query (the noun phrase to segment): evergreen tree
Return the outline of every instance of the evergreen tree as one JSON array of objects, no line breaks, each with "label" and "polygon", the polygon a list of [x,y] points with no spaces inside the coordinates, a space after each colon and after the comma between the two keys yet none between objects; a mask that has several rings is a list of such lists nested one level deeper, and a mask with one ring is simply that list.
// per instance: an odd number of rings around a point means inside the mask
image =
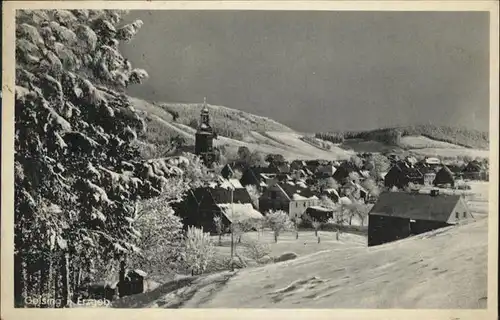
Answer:
[{"label": "evergreen tree", "polygon": [[67,306],[84,273],[92,276],[98,266],[123,259],[127,254],[139,250],[134,243],[137,233],[134,226],[136,200],[158,196],[165,187],[168,177],[182,175],[182,170],[161,160],[140,161],[134,142],[145,127],[144,121],[135,111],[124,92],[128,85],[141,82],[148,77],[144,70],[134,68],[119,52],[119,42],[130,41],[142,25],[142,20],[124,25],[120,24],[123,11],[101,10],[18,10],[16,16],[16,79],[15,102],[15,300],[17,306],[23,306],[23,296],[38,294],[62,298],[62,306]]}]

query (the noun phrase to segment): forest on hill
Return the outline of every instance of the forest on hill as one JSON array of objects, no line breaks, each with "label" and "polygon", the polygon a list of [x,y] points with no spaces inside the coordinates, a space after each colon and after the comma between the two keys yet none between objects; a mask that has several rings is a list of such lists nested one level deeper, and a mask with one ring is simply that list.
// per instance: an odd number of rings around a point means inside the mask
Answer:
[{"label": "forest on hill", "polygon": [[469,148],[489,149],[489,133],[482,131],[460,127],[442,126],[426,124],[427,125],[404,126],[363,131],[331,132],[321,132],[315,134],[315,137],[335,143],[342,143],[344,140],[351,139],[373,140],[391,145],[399,145],[399,138],[407,136],[423,136],[438,141],[446,142]]}]

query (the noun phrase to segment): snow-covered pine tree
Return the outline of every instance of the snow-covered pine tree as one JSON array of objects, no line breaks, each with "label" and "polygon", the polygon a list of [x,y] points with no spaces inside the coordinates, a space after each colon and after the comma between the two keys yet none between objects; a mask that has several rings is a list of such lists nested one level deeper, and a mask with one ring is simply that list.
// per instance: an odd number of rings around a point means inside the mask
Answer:
[{"label": "snow-covered pine tree", "polygon": [[133,226],[136,200],[159,195],[168,177],[183,174],[180,169],[161,160],[141,162],[133,145],[139,133],[145,130],[144,122],[134,109],[123,92],[128,85],[141,82],[148,77],[144,70],[132,68],[131,63],[120,54],[118,45],[122,41],[130,41],[141,26],[142,21],[121,25],[121,17],[126,12],[107,10],[18,10],[16,14],[15,164],[15,300],[17,306],[25,306],[23,297],[40,293],[50,297],[62,298],[62,306],[67,306],[72,296],[72,288],[78,288],[82,272],[91,276],[98,263],[115,261],[138,248],[133,243],[137,233]]}]

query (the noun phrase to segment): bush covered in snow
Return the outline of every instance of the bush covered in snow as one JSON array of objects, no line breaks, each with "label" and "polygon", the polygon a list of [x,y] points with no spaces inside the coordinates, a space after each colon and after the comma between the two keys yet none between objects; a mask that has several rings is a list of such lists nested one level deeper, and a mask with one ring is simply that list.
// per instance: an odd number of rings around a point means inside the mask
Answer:
[{"label": "bush covered in snow", "polygon": [[182,254],[182,258],[185,263],[185,267],[192,271],[193,275],[198,275],[203,273],[207,268],[214,255],[214,244],[213,244],[209,233],[206,233],[201,229],[191,226],[189,226],[187,230],[184,242],[184,246]]}]

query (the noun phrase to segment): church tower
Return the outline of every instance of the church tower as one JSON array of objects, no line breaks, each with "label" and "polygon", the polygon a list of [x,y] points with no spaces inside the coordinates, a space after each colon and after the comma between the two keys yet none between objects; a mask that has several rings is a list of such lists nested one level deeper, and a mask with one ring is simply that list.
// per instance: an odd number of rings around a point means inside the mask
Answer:
[{"label": "church tower", "polygon": [[206,99],[204,99],[203,107],[201,111],[200,120],[196,134],[195,139],[195,154],[201,157],[207,167],[211,166],[215,159],[215,154],[213,144],[214,132],[210,124],[209,111],[206,103]]}]

